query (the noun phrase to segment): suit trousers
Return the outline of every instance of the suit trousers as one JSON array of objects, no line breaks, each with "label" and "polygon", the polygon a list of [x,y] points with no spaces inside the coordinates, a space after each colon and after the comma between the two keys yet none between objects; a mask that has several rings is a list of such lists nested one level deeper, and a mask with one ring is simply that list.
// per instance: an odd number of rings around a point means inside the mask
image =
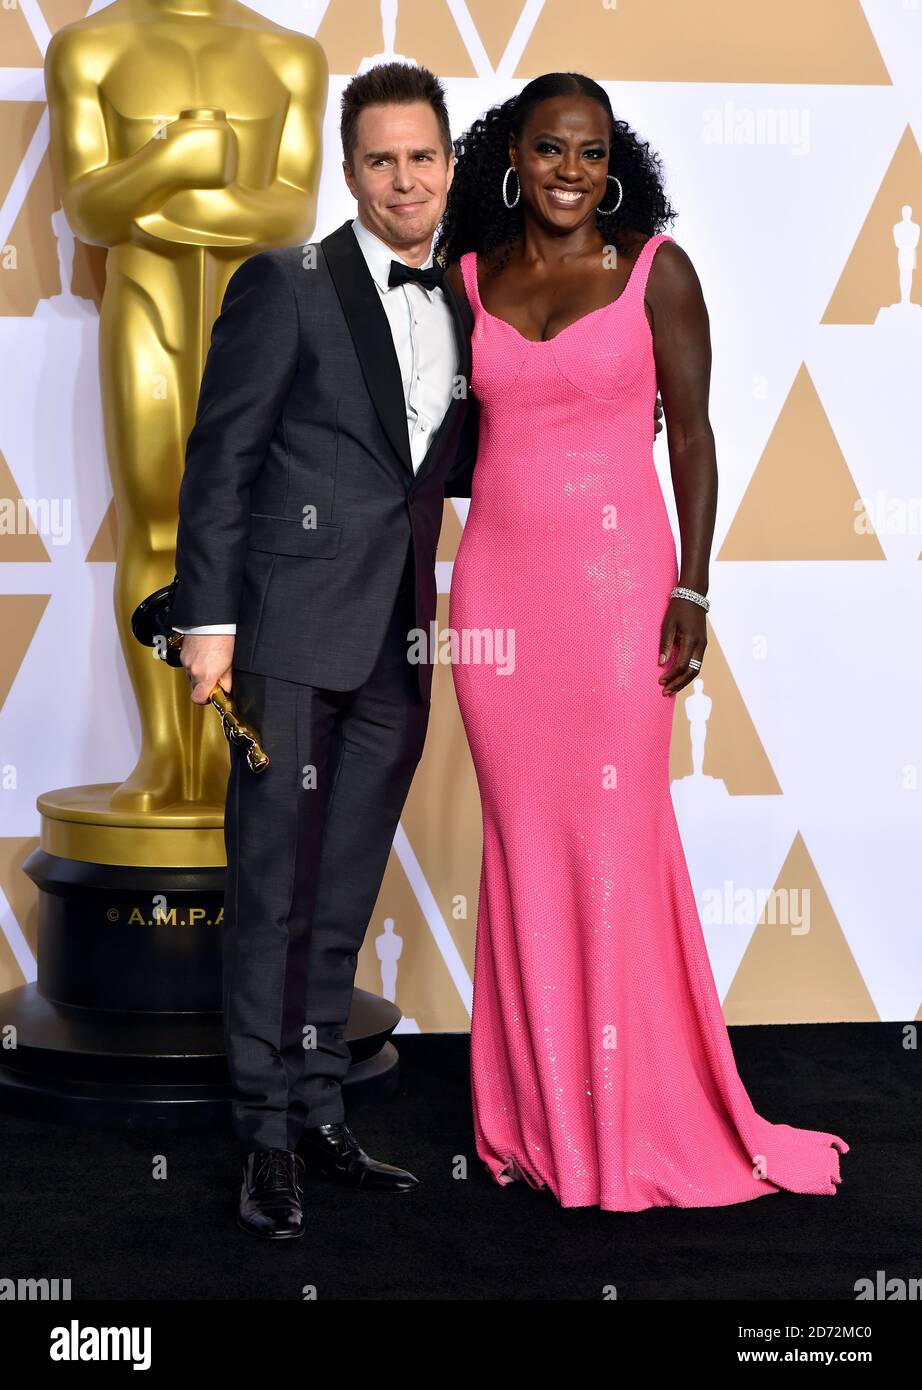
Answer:
[{"label": "suit trousers", "polygon": [[342,1083],[351,1059],[344,1033],[350,1010],[357,959],[381,885],[397,826],[424,743],[431,705],[419,691],[416,667],[407,660],[407,632],[415,623],[410,551],[379,658],[368,680],[354,691],[331,691],[234,668],[232,690],[239,713],[258,730],[271,762],[261,775],[249,771],[242,751],[232,745],[225,819],[227,873],[222,934],[224,1035],[233,1093],[232,1122],[243,1153],[264,1148],[294,1149],[303,1128],[344,1119]]}]

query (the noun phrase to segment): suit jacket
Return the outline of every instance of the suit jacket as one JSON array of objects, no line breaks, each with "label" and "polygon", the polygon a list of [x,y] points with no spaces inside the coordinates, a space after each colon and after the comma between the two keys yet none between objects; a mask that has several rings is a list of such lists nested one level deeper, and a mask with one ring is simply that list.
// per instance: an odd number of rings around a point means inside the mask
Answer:
[{"label": "suit jacket", "polygon": [[[184,627],[223,623],[238,624],[233,664],[239,668],[334,690],[353,690],[367,679],[377,659],[407,557],[412,545],[417,625],[428,635],[436,610],[435,559],[445,496],[470,496],[477,441],[477,406],[469,396],[471,309],[442,282],[454,320],[459,350],[459,386],[418,470],[413,472],[399,364],[385,311],[349,222],[319,242],[257,253],[231,276],[212,334],[181,483],[172,623]],[[418,665],[421,694],[430,697],[432,666]]]}]

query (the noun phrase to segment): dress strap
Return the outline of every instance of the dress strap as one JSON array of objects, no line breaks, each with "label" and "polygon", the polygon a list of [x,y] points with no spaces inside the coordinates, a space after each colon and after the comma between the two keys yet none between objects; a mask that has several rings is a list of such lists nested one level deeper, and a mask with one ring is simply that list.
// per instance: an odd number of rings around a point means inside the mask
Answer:
[{"label": "dress strap", "polygon": [[475,250],[462,255],[459,262],[463,280],[469,303],[473,312],[479,314],[483,307],[480,299],[477,278],[477,258]]},{"label": "dress strap", "polygon": [[652,235],[645,243],[637,257],[629,279],[629,289],[642,300],[644,296],[653,256],[660,245],[667,241],[674,241],[673,236],[664,233]]}]

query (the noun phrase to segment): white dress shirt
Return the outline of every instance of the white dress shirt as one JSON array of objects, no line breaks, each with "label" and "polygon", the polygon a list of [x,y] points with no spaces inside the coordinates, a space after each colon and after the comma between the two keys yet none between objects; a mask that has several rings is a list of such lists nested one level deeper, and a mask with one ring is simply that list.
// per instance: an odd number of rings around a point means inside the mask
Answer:
[{"label": "white dress shirt", "polygon": [[[430,290],[412,280],[391,288],[388,283],[391,260],[405,261],[356,217],[352,228],[380,296],[390,327],[403,383],[408,435],[414,472],[418,471],[434,434],[448,409],[459,367],[459,358],[452,313],[444,291],[440,286]],[[191,634],[235,634],[237,625],[215,624],[174,630]],[[432,250],[420,269],[433,265]]]}]

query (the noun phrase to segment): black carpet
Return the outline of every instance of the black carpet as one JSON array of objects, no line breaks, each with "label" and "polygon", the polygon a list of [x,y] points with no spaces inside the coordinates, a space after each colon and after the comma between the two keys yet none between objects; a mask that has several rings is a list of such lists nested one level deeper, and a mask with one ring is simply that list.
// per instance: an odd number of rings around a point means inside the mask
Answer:
[{"label": "black carpet", "polygon": [[[613,1285],[619,1300],[853,1300],[856,1279],[917,1278],[921,1275],[919,1052],[905,1049],[901,1024],[734,1028],[730,1031],[739,1069],[757,1111],[769,1120],[839,1133],[852,1147],[841,1159],[843,1180],[835,1196],[814,1198],[781,1192],[725,1208],[610,1213],[594,1208],[561,1210],[549,1192],[492,1183],[476,1156],[471,1135],[467,1035],[402,1036],[395,1040],[401,1056],[400,1090],[392,1101],[352,1109],[347,1118],[369,1153],[413,1170],[423,1185],[410,1195],[377,1195],[343,1190],[308,1175],[308,1233],[299,1241],[267,1245],[235,1228],[238,1175],[235,1145],[230,1135],[101,1132],[0,1116],[0,1277],[71,1278],[73,1300],[304,1299],[306,1286],[316,1286],[318,1299],[600,1300]],[[166,1178],[153,1178],[159,1154],[166,1160]]]}]

